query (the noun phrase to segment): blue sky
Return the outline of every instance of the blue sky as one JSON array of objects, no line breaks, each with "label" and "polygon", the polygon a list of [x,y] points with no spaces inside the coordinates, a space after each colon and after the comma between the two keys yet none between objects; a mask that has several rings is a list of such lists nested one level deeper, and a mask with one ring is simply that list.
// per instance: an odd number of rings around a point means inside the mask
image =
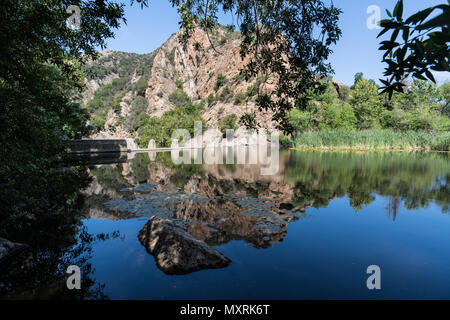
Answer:
[{"label": "blue sky", "polygon": [[[380,40],[376,38],[379,30],[370,30],[366,25],[369,15],[366,9],[372,5],[380,6],[382,19],[387,17],[385,8],[392,10],[397,0],[333,0],[335,5],[343,10],[339,24],[343,33],[342,37],[338,44],[333,47],[334,52],[330,59],[335,72],[334,79],[347,85],[352,85],[355,73],[363,71],[365,78],[378,80],[382,75],[384,66],[381,62],[382,54],[378,49]],[[143,53],[148,53],[158,48],[174,33],[178,31],[179,16],[176,9],[171,6],[167,0],[149,0],[149,7],[141,10],[140,6],[136,4],[132,6],[127,5],[125,12],[127,23],[117,30],[115,39],[108,39],[108,49],[128,52]],[[405,15],[409,15],[423,8],[443,3],[443,0],[404,0],[405,6]],[[450,72],[436,74],[436,78],[440,83],[450,80]],[[220,22],[226,24],[231,23],[231,17],[223,16]]]}]

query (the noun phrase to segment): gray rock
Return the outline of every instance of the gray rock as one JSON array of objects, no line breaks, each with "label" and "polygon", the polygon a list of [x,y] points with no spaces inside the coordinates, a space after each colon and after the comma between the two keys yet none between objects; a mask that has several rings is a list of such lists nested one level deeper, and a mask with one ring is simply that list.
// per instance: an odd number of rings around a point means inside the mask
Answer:
[{"label": "gray rock", "polygon": [[154,256],[157,266],[164,272],[168,274],[185,274],[203,269],[216,268],[222,268],[227,266],[231,260],[209,246],[205,243],[196,239],[181,227],[168,220],[155,216],[150,219],[139,233],[138,239],[148,252]]},{"label": "gray rock", "polygon": [[20,252],[27,247],[27,245],[18,243],[14,243],[6,239],[2,238],[0,238],[0,264],[1,264],[16,254]]}]

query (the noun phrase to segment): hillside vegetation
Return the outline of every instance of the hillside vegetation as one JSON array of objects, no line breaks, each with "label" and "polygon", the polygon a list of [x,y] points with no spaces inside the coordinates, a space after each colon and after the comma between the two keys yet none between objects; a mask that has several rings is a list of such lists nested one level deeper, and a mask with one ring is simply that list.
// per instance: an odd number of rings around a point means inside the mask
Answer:
[{"label": "hillside vegetation", "polygon": [[[145,90],[147,89],[149,77],[156,52],[149,54],[138,54],[108,51],[97,60],[87,65],[83,66],[83,71],[85,75],[87,84],[91,81],[101,83],[107,79],[111,79],[105,84],[100,86],[84,106],[91,116],[90,124],[98,130],[103,130],[110,110],[114,111],[126,130],[131,132],[144,115],[147,109],[147,101],[145,98]],[[129,106],[130,112],[126,115],[121,114],[121,103],[125,101]]]},{"label": "hillside vegetation", "polygon": [[[198,31],[186,48],[181,46],[176,35],[172,36],[162,47],[152,53],[143,55],[109,51],[103,53],[99,59],[83,67],[87,85],[97,84],[98,88],[86,100],[84,106],[91,116],[90,124],[98,131],[105,131],[114,136],[130,136],[136,138],[140,146],[146,147],[150,139],[154,139],[158,146],[169,146],[173,129],[184,128],[193,131],[193,121],[203,121],[206,126],[218,128],[223,132],[242,126],[241,117],[245,112],[256,108],[255,102],[266,85],[267,76],[261,76],[248,81],[239,73],[241,65],[230,62],[240,58],[237,51],[240,34],[224,27],[219,27],[210,36]],[[365,79],[362,73],[358,73],[351,88],[338,83],[331,78],[321,81],[326,90],[320,95],[309,93],[311,99],[307,107],[294,109],[287,115],[293,134],[289,137],[281,136],[281,145],[309,148],[398,149],[422,149],[449,150],[450,112],[450,82],[438,87],[429,81],[414,80],[403,93],[396,92],[390,101],[387,94],[379,95],[380,89],[374,81]],[[269,112],[255,112],[259,117],[257,122],[261,127],[273,128],[277,125],[271,122]],[[221,56],[231,58],[223,63]]]},{"label": "hillside vegetation", "polygon": [[290,113],[290,122],[295,130],[293,145],[297,147],[324,148],[343,148],[372,149],[376,148],[411,149],[418,148],[440,150],[449,150],[450,142],[450,109],[449,105],[450,97],[450,83],[446,83],[438,87],[427,81],[415,80],[404,93],[394,93],[392,100],[388,100],[386,95],[378,95],[379,88],[374,82],[364,79],[361,74],[357,74],[353,87],[340,87],[337,91],[331,83],[327,84],[328,88],[324,94],[316,97],[306,110],[293,109]]}]

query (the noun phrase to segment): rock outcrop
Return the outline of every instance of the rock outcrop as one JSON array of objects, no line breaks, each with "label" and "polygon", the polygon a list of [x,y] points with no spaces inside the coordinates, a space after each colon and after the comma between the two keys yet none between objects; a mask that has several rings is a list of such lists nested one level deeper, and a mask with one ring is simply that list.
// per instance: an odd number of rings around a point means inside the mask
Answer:
[{"label": "rock outcrop", "polygon": [[[231,31],[224,27],[218,27],[209,34],[196,28],[186,44],[179,41],[182,31],[173,34],[160,48],[149,54],[141,55],[107,50],[100,53],[98,60],[88,62],[86,69],[86,89],[79,100],[84,105],[94,99],[95,103],[88,109],[98,125],[102,119],[103,130],[115,137],[138,137],[138,133],[134,130],[140,118],[146,114],[152,117],[160,117],[166,112],[177,107],[177,102],[170,98],[175,92],[186,94],[193,103],[204,105],[202,116],[209,128],[218,128],[220,121],[233,114],[238,118],[247,113],[255,113],[257,123],[263,128],[271,129],[275,127],[271,112],[257,112],[255,98],[258,90],[268,91],[274,88],[273,80],[269,79],[263,83],[262,77],[246,80],[239,73],[248,62],[248,58],[242,59],[240,53],[241,35],[237,32]],[[221,78],[220,86],[217,82]]]},{"label": "rock outcrop", "polygon": [[[180,31],[173,35],[159,50],[154,59],[153,65],[146,92],[146,97],[149,103],[147,113],[152,116],[159,116],[175,107],[169,98],[172,93],[179,88],[186,92],[192,101],[208,100],[209,96],[214,97],[214,102],[208,102],[202,116],[209,127],[217,128],[219,121],[229,115],[234,114],[239,118],[246,113],[255,113],[257,117],[257,123],[264,128],[274,128],[270,112],[265,113],[255,112],[257,107],[251,96],[248,96],[248,89],[256,84],[256,78],[246,81],[238,74],[248,62],[248,59],[242,59],[240,53],[240,34],[236,32],[231,32],[219,26],[209,35],[201,29],[195,29],[186,44],[179,42]],[[260,86],[263,91],[274,85],[269,79],[266,84]],[[237,103],[235,98],[238,94],[247,98],[245,102]],[[225,77],[221,86],[217,86],[218,75]]]},{"label": "rock outcrop", "polygon": [[185,274],[204,269],[217,268],[222,268],[227,266],[231,260],[201,241],[196,239],[181,227],[169,220],[155,216],[150,219],[139,233],[138,239],[148,252],[154,256],[157,265],[159,269],[168,274]]}]

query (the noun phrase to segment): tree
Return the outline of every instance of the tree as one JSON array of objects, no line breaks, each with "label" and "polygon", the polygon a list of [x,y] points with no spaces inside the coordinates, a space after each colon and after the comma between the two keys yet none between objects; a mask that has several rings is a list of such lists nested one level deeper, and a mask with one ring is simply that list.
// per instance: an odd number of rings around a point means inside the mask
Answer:
[{"label": "tree", "polygon": [[[81,168],[67,168],[69,159],[62,140],[66,138],[75,138],[87,133],[86,126],[87,115],[78,104],[72,102],[78,89],[83,86],[80,64],[90,57],[95,57],[96,47],[105,48],[105,38],[113,36],[112,28],[117,28],[123,20],[123,5],[97,0],[65,0],[49,1],[27,0],[3,0],[0,5],[0,79],[0,125],[2,132],[0,139],[0,200],[2,209],[0,213],[0,234],[6,237],[14,235],[14,230],[21,230],[22,234],[33,231],[33,225],[39,225],[39,219],[49,224],[57,220],[57,216],[72,210],[79,199],[79,189],[87,185],[88,181],[86,171]],[[70,13],[65,12],[70,5],[79,5],[83,14],[80,30],[72,30],[65,25]],[[39,227],[39,232],[45,232]]]},{"label": "tree", "polygon": [[356,84],[354,89],[353,96],[350,102],[353,107],[355,115],[357,119],[359,129],[364,129],[379,128],[379,119],[381,114],[382,108],[382,103],[378,94],[378,87],[374,83],[362,78]]},{"label": "tree", "polygon": [[[173,5],[178,7],[181,17],[180,24],[183,28],[184,32],[181,40],[186,42],[195,27],[200,27],[206,30],[210,30],[217,24],[219,10],[236,15],[240,30],[243,38],[241,44],[241,56],[248,58],[249,62],[242,71],[246,79],[256,78],[262,75],[269,76],[276,80],[276,87],[272,92],[259,93],[256,101],[260,111],[264,112],[270,110],[274,113],[273,119],[285,133],[294,131],[289,121],[288,113],[293,108],[306,109],[310,100],[307,90],[313,90],[317,92],[324,90],[320,80],[332,72],[331,66],[327,60],[332,51],[329,47],[340,39],[341,31],[337,24],[341,10],[320,0],[290,0],[268,1],[226,0],[169,0]],[[251,127],[257,126],[254,115],[246,114],[241,118],[241,122]]]},{"label": "tree", "polygon": [[236,125],[237,115],[233,113],[227,116],[221,120],[219,122],[219,128],[223,135],[226,135],[226,131],[229,130],[237,130],[238,128],[237,123]]},{"label": "tree", "polygon": [[438,89],[438,101],[442,107],[440,111],[440,114],[450,116],[450,82],[446,82],[445,84],[441,85]]},{"label": "tree", "polygon": [[[450,4],[443,4],[427,8],[416,13],[406,19],[403,18],[403,0],[398,0],[393,12],[387,11],[389,18],[381,21],[380,24],[383,29],[378,36],[379,37],[388,32],[392,31],[391,39],[381,42],[380,50],[384,51],[383,60],[389,66],[385,69],[384,76],[389,77],[385,80],[380,80],[384,85],[382,89],[382,93],[387,92],[390,99],[394,91],[402,92],[405,86],[404,79],[411,76],[417,79],[435,81],[432,71],[450,71],[449,56],[450,58],[450,30],[448,24],[450,20]],[[397,39],[401,32],[403,38],[397,41]],[[441,11],[435,16],[431,15],[436,11]]]},{"label": "tree", "polygon": [[354,85],[356,85],[356,84],[359,80],[363,78],[363,73],[361,72],[359,72],[355,74],[354,79]]}]

